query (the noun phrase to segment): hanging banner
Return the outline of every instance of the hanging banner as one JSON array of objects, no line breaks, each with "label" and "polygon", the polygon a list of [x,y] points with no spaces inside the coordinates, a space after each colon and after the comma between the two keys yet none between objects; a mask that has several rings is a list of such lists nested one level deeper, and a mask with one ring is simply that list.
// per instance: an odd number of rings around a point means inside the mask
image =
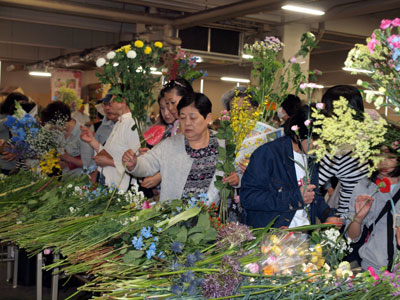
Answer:
[{"label": "hanging banner", "polygon": [[51,99],[56,101],[59,97],[59,91],[61,87],[64,87],[75,90],[79,99],[81,96],[81,81],[82,73],[79,71],[59,70],[55,70],[57,71],[52,72],[51,83]]}]

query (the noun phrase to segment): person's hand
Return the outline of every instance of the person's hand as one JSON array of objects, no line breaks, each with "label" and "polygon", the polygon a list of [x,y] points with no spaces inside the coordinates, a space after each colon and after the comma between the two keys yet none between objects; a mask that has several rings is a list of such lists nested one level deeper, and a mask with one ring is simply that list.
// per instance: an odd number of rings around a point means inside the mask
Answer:
[{"label": "person's hand", "polygon": [[223,179],[223,183],[229,183],[231,186],[235,186],[239,185],[240,180],[238,174],[237,176],[236,172],[231,172],[229,176],[227,177],[224,176]]},{"label": "person's hand", "polygon": [[327,190],[328,195],[331,196],[333,195],[335,190],[333,189],[335,188],[329,187]]},{"label": "person's hand", "polygon": [[161,180],[161,175],[162,174],[158,173],[153,176],[150,176],[145,178],[141,181],[141,185],[142,187],[150,189],[150,188],[154,188],[158,185],[160,184]]},{"label": "person's hand", "polygon": [[300,191],[303,198],[304,203],[307,205],[312,203],[314,199],[315,195],[314,188],[315,190],[316,186],[311,184],[309,184],[306,186],[302,185],[300,188]]},{"label": "person's hand", "polygon": [[397,226],[396,233],[397,243],[400,247],[400,225],[398,228]]},{"label": "person's hand", "polygon": [[246,170],[250,160],[246,158],[244,158],[240,161],[239,166],[240,169],[242,173],[243,175]]},{"label": "person's hand", "polygon": [[123,155],[122,160],[123,165],[125,165],[128,170],[131,171],[136,167],[137,160],[137,156],[136,155],[132,149],[128,149]]},{"label": "person's hand", "polygon": [[93,142],[94,138],[94,133],[88,128],[84,126],[80,126],[81,130],[81,134],[80,136],[81,140],[89,144],[91,144]]},{"label": "person's hand", "polygon": [[336,217],[332,216],[333,217],[328,217],[325,222],[325,223],[334,224],[338,227],[339,230],[342,227],[343,223],[341,218],[340,217]]},{"label": "person's hand", "polygon": [[361,223],[365,217],[368,213],[372,205],[374,199],[371,196],[367,195],[360,195],[356,197],[355,208],[356,214],[355,212],[354,220],[358,223],[362,224]]},{"label": "person's hand", "polygon": [[143,155],[149,151],[150,149],[146,147],[144,148],[139,148],[139,155]]}]

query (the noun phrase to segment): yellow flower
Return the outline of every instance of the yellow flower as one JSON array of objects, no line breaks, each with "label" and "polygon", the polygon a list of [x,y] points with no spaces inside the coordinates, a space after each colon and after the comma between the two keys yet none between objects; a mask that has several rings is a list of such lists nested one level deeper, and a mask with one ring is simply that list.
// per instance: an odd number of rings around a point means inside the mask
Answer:
[{"label": "yellow flower", "polygon": [[152,50],[151,47],[147,46],[144,51],[145,54],[150,54]]},{"label": "yellow flower", "polygon": [[136,40],[134,44],[134,46],[138,48],[142,48],[144,45],[143,41],[139,40]]},{"label": "yellow flower", "polygon": [[162,42],[158,41],[154,43],[154,46],[158,48],[162,48],[163,46]]},{"label": "yellow flower", "polygon": [[129,44],[124,46],[123,46],[117,50],[116,51],[116,52],[120,52],[125,51],[123,52],[128,53],[131,49],[131,45]]}]

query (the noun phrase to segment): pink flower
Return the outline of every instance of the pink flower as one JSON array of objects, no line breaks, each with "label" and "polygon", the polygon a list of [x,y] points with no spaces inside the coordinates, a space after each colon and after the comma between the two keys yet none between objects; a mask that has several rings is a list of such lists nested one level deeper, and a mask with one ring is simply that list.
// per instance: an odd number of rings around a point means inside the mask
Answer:
[{"label": "pink flower", "polygon": [[142,205],[142,209],[150,209],[151,207],[150,203],[148,201],[144,201]]},{"label": "pink flower", "polygon": [[377,280],[375,281],[379,280],[379,277],[375,272],[373,268],[374,267],[369,266],[367,269],[372,277],[375,279],[373,280]]},{"label": "pink flower", "polygon": [[310,127],[311,122],[310,118],[309,120],[308,118],[304,123],[304,125],[308,127],[309,125]]},{"label": "pink flower", "polygon": [[381,22],[380,28],[383,29],[385,29],[389,27],[390,25],[391,27],[392,21],[388,19],[383,19]]},{"label": "pink flower", "polygon": [[392,35],[386,40],[390,43],[392,43],[393,39],[397,37],[397,35],[393,35],[395,34]]},{"label": "pink flower", "polygon": [[325,108],[325,104],[323,103],[317,103],[316,106],[317,109],[321,110]]},{"label": "pink flower", "polygon": [[44,255],[49,255],[51,252],[51,250],[47,248],[48,249],[44,249],[43,251]]},{"label": "pink flower", "polygon": [[293,55],[290,59],[291,64],[292,63],[296,63],[297,61],[296,57],[294,56]]},{"label": "pink flower", "polygon": [[234,199],[235,203],[239,203],[240,201],[240,197],[241,196],[238,195],[234,196]]},{"label": "pink flower", "polygon": [[300,85],[300,89],[304,89],[303,90],[307,88],[307,84],[305,83],[301,83]]},{"label": "pink flower", "polygon": [[298,131],[299,130],[299,126],[295,125],[294,124],[291,128],[292,131]]},{"label": "pink flower", "polygon": [[249,264],[248,264],[244,267],[246,268],[252,273],[254,274],[259,273],[259,267],[257,263],[251,263]]},{"label": "pink flower", "polygon": [[369,49],[372,54],[374,50],[376,45],[379,44],[379,41],[376,40],[376,36],[375,33],[373,33],[370,40],[369,39],[368,45],[368,49]]},{"label": "pink flower", "polygon": [[396,19],[392,20],[392,24],[393,26],[398,27],[400,26],[400,18],[394,18]]}]

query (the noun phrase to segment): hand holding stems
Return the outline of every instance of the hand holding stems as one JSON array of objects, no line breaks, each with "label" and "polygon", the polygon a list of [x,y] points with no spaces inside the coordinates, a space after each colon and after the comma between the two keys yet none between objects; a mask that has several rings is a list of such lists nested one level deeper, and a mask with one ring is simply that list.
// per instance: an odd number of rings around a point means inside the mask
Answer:
[{"label": "hand holding stems", "polygon": [[127,171],[132,171],[135,169],[137,162],[137,157],[133,150],[132,149],[128,149],[123,155],[122,160],[123,165],[129,170]]},{"label": "hand holding stems", "polygon": [[311,184],[306,184],[308,185],[303,185],[300,187],[300,191],[303,198],[304,203],[307,205],[312,203],[314,199],[315,195],[314,188],[315,190],[316,186]]},{"label": "hand holding stems", "polygon": [[145,188],[154,188],[158,185],[160,184],[161,180],[161,175],[159,172],[155,174],[155,175],[144,178],[141,182],[141,186]]},{"label": "hand holding stems", "polygon": [[344,231],[343,234],[348,230],[348,235],[350,239],[354,239],[360,236],[362,230],[361,227],[362,223],[364,219],[368,213],[372,205],[374,198],[373,200],[372,196],[366,195],[360,195],[356,197],[355,208],[355,214],[351,222],[347,226]]},{"label": "hand holding stems", "polygon": [[224,175],[223,180],[223,184],[228,183],[232,186],[238,186],[240,182],[240,181],[239,177],[237,173],[233,171],[234,172],[231,172],[229,176],[225,177]]}]

